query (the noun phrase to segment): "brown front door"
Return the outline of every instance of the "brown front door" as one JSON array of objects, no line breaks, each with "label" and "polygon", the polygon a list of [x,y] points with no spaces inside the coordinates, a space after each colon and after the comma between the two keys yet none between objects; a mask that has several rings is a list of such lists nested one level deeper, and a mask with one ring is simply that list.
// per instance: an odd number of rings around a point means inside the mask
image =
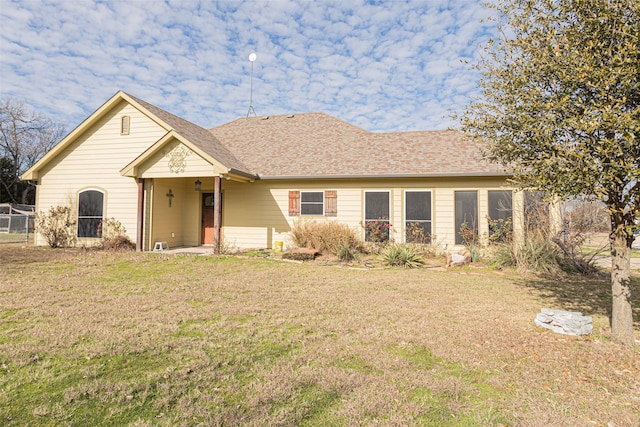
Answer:
[{"label": "brown front door", "polygon": [[202,219],[201,244],[214,244],[214,193],[202,193]]}]

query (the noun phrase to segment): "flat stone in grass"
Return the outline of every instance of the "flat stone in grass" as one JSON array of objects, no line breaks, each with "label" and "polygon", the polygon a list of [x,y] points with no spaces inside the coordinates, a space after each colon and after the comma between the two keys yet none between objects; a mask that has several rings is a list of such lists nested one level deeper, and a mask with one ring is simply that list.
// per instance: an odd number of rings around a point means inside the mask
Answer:
[{"label": "flat stone in grass", "polygon": [[538,313],[534,321],[536,325],[549,329],[557,333],[569,335],[588,335],[592,333],[592,318],[588,316],[583,316],[582,313],[542,308],[540,313]]}]

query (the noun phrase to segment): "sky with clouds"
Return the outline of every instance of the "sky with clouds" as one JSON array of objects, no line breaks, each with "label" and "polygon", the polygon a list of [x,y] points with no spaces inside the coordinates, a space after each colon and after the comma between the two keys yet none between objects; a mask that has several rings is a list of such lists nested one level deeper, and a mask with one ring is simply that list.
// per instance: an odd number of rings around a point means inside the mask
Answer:
[{"label": "sky with clouds", "polygon": [[70,131],[120,89],[201,126],[210,128],[247,115],[249,110],[251,63],[248,56],[254,51],[258,58],[253,64],[253,108],[258,116],[322,111],[370,131],[398,131],[444,129],[452,125],[451,111],[459,111],[477,91],[478,76],[465,61],[472,63],[480,56],[480,46],[496,32],[496,23],[485,19],[491,15],[480,0],[390,0],[386,1],[334,0],[305,1],[269,0],[237,1],[154,0],[98,1],[76,0],[0,0],[0,97],[25,102],[29,107],[63,124]]}]

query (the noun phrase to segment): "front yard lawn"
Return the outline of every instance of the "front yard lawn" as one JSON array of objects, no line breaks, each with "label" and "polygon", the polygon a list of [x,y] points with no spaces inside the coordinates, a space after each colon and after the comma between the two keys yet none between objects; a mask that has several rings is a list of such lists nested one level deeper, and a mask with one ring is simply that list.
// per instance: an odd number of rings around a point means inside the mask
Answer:
[{"label": "front yard lawn", "polygon": [[[120,426],[305,425],[309,426],[378,425],[468,426],[511,425],[631,426],[640,424],[640,348],[624,349],[609,342],[607,313],[610,305],[608,280],[573,277],[538,279],[480,269],[352,269],[315,263],[295,264],[271,259],[67,250],[0,245],[0,425],[107,425]],[[542,307],[577,310],[594,317],[594,334],[586,337],[561,336],[535,326],[532,320]],[[634,277],[634,308],[640,308],[640,278]],[[640,331],[640,317],[636,311],[636,331]]]}]

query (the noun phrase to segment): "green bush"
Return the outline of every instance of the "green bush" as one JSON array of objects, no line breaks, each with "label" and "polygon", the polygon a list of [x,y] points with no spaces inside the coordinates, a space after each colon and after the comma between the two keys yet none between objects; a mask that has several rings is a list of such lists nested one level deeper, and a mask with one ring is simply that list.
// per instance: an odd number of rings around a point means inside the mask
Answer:
[{"label": "green bush", "polygon": [[58,206],[54,207],[50,207],[47,212],[37,212],[35,219],[35,231],[44,237],[50,247],[55,248],[69,247],[74,245],[75,241],[76,224],[76,220],[70,207],[66,206]]},{"label": "green bush", "polygon": [[424,263],[421,252],[414,246],[401,243],[395,243],[387,245],[383,250],[381,254],[383,263],[387,265],[408,268],[416,268],[422,266]]},{"label": "green bush", "polygon": [[304,248],[314,249],[322,253],[329,253],[339,257],[364,252],[364,243],[354,230],[345,224],[339,223],[335,221],[317,221],[299,220],[295,222],[291,232],[291,236],[294,244],[299,247]]}]

